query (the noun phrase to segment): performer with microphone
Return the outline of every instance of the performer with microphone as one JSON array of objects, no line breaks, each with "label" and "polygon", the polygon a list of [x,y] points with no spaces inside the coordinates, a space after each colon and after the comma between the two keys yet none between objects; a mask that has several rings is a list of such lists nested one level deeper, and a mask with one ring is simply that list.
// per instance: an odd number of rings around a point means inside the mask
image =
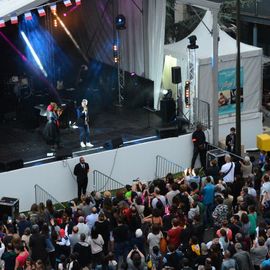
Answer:
[{"label": "performer with microphone", "polygon": [[93,147],[93,146],[90,142],[90,135],[89,122],[88,109],[87,104],[88,106],[88,101],[85,99],[83,99],[81,103],[81,106],[77,108],[77,126],[79,127],[80,135],[80,145],[82,148],[89,147]]}]

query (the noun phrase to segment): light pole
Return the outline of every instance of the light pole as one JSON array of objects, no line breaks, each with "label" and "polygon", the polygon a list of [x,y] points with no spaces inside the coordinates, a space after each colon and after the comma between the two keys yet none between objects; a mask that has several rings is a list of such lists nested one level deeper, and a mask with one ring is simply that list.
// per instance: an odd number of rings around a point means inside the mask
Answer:
[{"label": "light pole", "polygon": [[235,151],[237,155],[241,156],[241,81],[240,83],[241,75],[240,73],[241,69],[241,61],[240,40],[240,0],[236,0],[236,18],[237,34],[236,39],[237,45],[237,49],[236,70],[236,144]]}]

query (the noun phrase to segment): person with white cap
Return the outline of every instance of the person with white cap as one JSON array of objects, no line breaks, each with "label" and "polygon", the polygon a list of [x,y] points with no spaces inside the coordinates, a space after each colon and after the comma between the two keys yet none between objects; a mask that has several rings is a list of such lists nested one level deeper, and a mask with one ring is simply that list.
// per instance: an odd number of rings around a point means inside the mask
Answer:
[{"label": "person with white cap", "polygon": [[88,103],[87,99],[83,99],[80,106],[77,109],[77,125],[79,129],[80,133],[80,145],[82,148],[89,147],[93,147],[93,146],[90,142],[90,135],[89,122]]},{"label": "person with white cap", "polygon": [[252,177],[253,176],[252,171],[253,166],[252,165],[252,161],[251,163],[250,158],[249,156],[245,156],[243,161],[239,161],[239,162],[241,166],[241,171],[243,175],[243,177],[246,181],[249,177]]}]

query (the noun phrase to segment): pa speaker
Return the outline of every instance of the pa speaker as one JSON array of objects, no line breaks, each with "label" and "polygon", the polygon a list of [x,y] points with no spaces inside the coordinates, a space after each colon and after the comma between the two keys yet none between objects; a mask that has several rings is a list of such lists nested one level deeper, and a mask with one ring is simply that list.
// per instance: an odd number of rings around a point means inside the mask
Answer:
[{"label": "pa speaker", "polygon": [[172,67],[171,69],[172,79],[172,83],[177,84],[181,83],[182,79],[181,81],[181,70],[180,66],[175,66],[177,67]]},{"label": "pa speaker", "polygon": [[175,119],[176,115],[176,105],[174,99],[165,99],[160,101],[160,109],[162,121],[165,123],[167,123],[171,122]]},{"label": "pa speaker", "polygon": [[160,128],[156,130],[157,135],[160,139],[172,137],[177,137],[178,135],[178,128],[176,127],[169,127],[165,128]]},{"label": "pa speaker", "polygon": [[17,217],[19,213],[19,200],[16,198],[2,197],[0,201],[0,219],[2,219],[4,215],[5,215],[12,218],[14,221]]},{"label": "pa speaker", "polygon": [[22,159],[17,159],[19,160],[8,161],[4,162],[0,162],[0,171],[7,171],[19,169],[24,167],[23,166],[24,164]]},{"label": "pa speaker", "polygon": [[122,137],[119,137],[112,139],[104,144],[103,147],[108,150],[114,149],[118,148],[123,145],[123,142]]}]

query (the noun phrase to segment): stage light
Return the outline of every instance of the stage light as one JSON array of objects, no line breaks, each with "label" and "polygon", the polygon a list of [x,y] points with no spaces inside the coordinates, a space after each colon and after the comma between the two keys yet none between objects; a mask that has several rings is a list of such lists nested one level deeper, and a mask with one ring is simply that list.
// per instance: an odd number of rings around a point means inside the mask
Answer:
[{"label": "stage light", "polygon": [[65,13],[62,15],[65,17],[68,15]]},{"label": "stage light", "polygon": [[56,28],[58,25],[57,21],[58,20],[54,19],[54,27]]},{"label": "stage light", "polygon": [[190,44],[186,47],[189,49],[197,49],[200,47],[196,44],[197,38],[195,35],[193,35],[189,37],[188,36],[189,42]]},{"label": "stage light", "polygon": [[78,50],[86,62],[88,62],[88,58],[85,55],[76,41],[64,23],[57,14],[54,14],[57,20],[60,24],[62,28],[63,28],[66,33],[70,38],[75,46]]},{"label": "stage light", "polygon": [[135,72],[131,72],[130,76],[132,77],[136,76],[136,73]]},{"label": "stage light", "polygon": [[164,95],[163,98],[163,99],[168,100],[168,99],[172,99],[172,90],[171,89],[167,89],[169,90],[163,89],[167,91],[164,91],[165,94],[162,95]]},{"label": "stage light", "polygon": [[126,29],[125,23],[126,25],[126,19],[124,15],[120,14],[115,18],[115,23],[117,31],[118,30],[122,30]]},{"label": "stage light", "polygon": [[185,84],[185,102],[186,108],[189,108],[191,104],[190,103],[190,81],[186,81]]},{"label": "stage light", "polygon": [[161,91],[163,95],[166,95],[168,92],[168,90],[166,89],[162,89]]},{"label": "stage light", "polygon": [[31,53],[37,64],[40,69],[46,78],[48,76],[47,73],[43,67],[43,66],[39,58],[31,44],[29,40],[23,31],[20,32]]},{"label": "stage light", "polygon": [[118,63],[119,60],[118,57],[114,57],[114,63]]}]

